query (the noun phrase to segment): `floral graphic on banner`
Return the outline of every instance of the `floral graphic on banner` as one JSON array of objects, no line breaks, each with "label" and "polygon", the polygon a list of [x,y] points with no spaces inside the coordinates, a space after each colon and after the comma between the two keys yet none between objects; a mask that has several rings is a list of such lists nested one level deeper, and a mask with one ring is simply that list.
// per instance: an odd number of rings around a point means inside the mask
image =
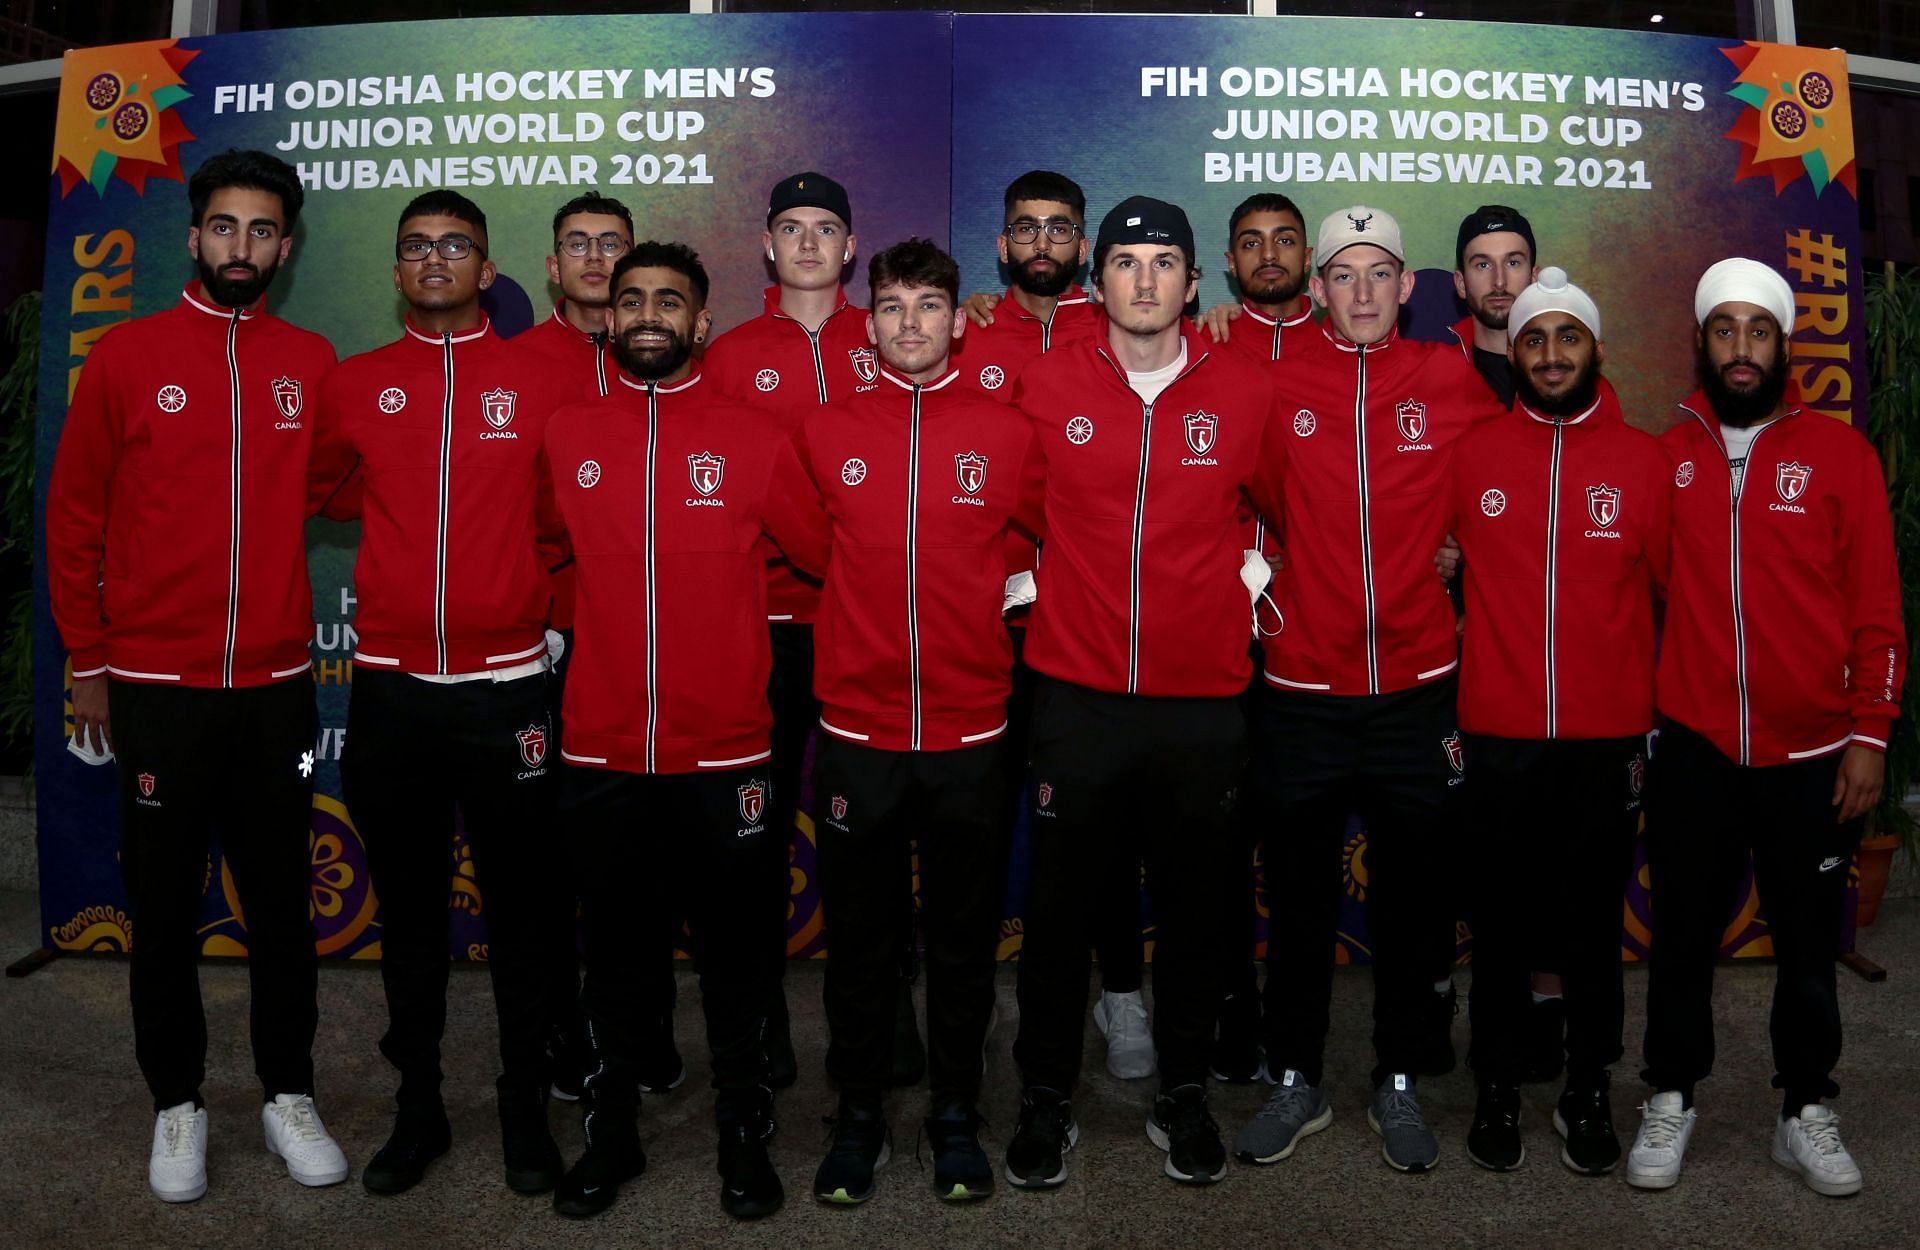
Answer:
[{"label": "floral graphic on banner", "polygon": [[1836,182],[1857,198],[1853,135],[1845,53],[1837,49],[1825,50],[1748,41],[1740,47],[1720,49],[1740,72],[1729,94],[1748,106],[1724,137],[1741,144],[1741,161],[1734,180],[1771,175],[1777,195],[1802,176],[1808,177],[1816,197]]},{"label": "floral graphic on banner", "polygon": [[153,177],[183,181],[179,146],[195,138],[174,108],[190,96],[180,72],[199,53],[178,47],[173,40],[78,50],[68,54],[63,70],[53,170],[59,175],[63,199],[83,180],[103,197],[111,180],[116,177],[144,196],[146,179]]}]

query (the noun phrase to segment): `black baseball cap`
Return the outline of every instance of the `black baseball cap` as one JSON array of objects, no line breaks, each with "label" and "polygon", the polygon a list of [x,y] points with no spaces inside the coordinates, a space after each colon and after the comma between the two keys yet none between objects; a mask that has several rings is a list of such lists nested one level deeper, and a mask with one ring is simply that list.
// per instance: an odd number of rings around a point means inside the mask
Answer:
[{"label": "black baseball cap", "polygon": [[1180,247],[1190,263],[1194,256],[1194,235],[1186,213],[1176,205],[1146,196],[1133,196],[1116,205],[1103,219],[1099,228],[1096,245],[1101,250],[1111,246],[1147,243],[1165,243]]},{"label": "black baseball cap", "polygon": [[844,187],[829,177],[814,171],[807,171],[790,176],[776,184],[770,193],[767,220],[769,224],[783,212],[800,207],[818,208],[835,214],[851,231],[853,220],[848,196]]},{"label": "black baseball cap", "polygon": [[1484,234],[1506,232],[1519,234],[1525,239],[1530,260],[1537,260],[1537,251],[1533,229],[1525,216],[1513,208],[1501,205],[1483,205],[1463,220],[1459,227],[1456,246],[1456,268],[1463,266],[1467,246],[1474,239]]}]

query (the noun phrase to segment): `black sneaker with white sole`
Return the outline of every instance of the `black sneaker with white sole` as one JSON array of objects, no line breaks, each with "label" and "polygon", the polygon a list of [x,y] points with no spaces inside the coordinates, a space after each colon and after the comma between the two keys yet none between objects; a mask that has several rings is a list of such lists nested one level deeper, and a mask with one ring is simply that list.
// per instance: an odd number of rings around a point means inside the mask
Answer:
[{"label": "black sneaker with white sole", "polygon": [[1155,1146],[1168,1152],[1163,1169],[1169,1177],[1188,1184],[1210,1184],[1221,1180],[1226,1173],[1227,1158],[1217,1125],[1208,1112],[1203,1084],[1182,1085],[1156,1098],[1147,1121],[1147,1135]]},{"label": "black sneaker with white sole", "polygon": [[1077,1144],[1078,1129],[1073,1117],[1071,1103],[1059,1092],[1046,1087],[1034,1086],[1024,1090],[1017,1128],[1006,1152],[1004,1173],[1009,1183],[1020,1188],[1041,1189],[1061,1186],[1067,1178],[1065,1156]]},{"label": "black sneaker with white sole", "polygon": [[1525,1150],[1520,1129],[1521,1100],[1519,1086],[1496,1082],[1486,1082],[1480,1086],[1472,1123],[1467,1136],[1467,1152],[1473,1162],[1492,1171],[1512,1171],[1524,1162]]},{"label": "black sneaker with white sole", "polygon": [[1614,1170],[1622,1158],[1622,1144],[1611,1118],[1609,1074],[1603,1071],[1596,1080],[1571,1079],[1557,1104],[1553,1119],[1554,1128],[1563,1140],[1562,1161],[1570,1170],[1583,1175],[1603,1175]]}]

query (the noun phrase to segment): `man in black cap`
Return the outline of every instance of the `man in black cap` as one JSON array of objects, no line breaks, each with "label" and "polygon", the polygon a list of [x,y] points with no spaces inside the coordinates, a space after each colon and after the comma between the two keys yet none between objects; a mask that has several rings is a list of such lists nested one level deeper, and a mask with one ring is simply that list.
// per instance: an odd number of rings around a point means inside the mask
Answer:
[{"label": "man in black cap", "polygon": [[1146,1125],[1171,1177],[1189,1183],[1215,1182],[1225,1174],[1225,1151],[1206,1104],[1205,1085],[1226,929],[1219,894],[1237,841],[1236,800],[1245,754],[1245,724],[1238,700],[1252,672],[1247,645],[1252,623],[1237,513],[1244,490],[1252,486],[1273,399],[1272,385],[1252,362],[1214,350],[1182,317],[1198,286],[1191,226],[1178,206],[1136,196],[1113,208],[1100,227],[1093,265],[1108,316],[1100,334],[1039,356],[1017,379],[1015,401],[1032,421],[1048,465],[1045,559],[1041,561],[1025,659],[1039,676],[1029,743],[1033,788],[1028,902],[1019,972],[1020,1031],[1013,1050],[1024,1085],[1018,1128],[1005,1157],[1008,1181],[1025,1188],[1055,1187],[1066,1180],[1064,1155],[1079,1137],[1069,1104],[1079,1073],[1089,970],[1092,887],[1105,857],[1144,858],[1157,921],[1155,1028],[1161,1086]]},{"label": "man in black cap", "polygon": [[1507,352],[1509,312],[1515,298],[1534,281],[1537,273],[1535,240],[1531,224],[1518,210],[1502,205],[1483,205],[1463,219],[1457,231],[1455,289],[1470,313],[1451,329],[1465,354],[1503,404],[1511,409],[1515,393]]}]

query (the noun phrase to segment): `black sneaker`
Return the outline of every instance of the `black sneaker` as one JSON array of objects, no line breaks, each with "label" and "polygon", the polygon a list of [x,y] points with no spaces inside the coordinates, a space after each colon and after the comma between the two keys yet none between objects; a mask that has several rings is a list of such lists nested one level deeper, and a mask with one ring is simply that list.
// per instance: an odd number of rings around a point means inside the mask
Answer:
[{"label": "black sneaker", "polygon": [[385,1196],[402,1193],[420,1182],[429,1164],[447,1152],[451,1143],[450,1128],[443,1105],[437,1102],[404,1106],[399,1109],[392,1134],[383,1146],[362,1169],[363,1186],[371,1193]]},{"label": "black sneaker", "polygon": [[521,1194],[541,1194],[553,1189],[564,1170],[564,1164],[547,1122],[547,1090],[537,1085],[530,1088],[509,1086],[502,1077],[495,1083],[501,1129],[505,1180],[509,1188]]},{"label": "black sneaker", "polygon": [[1006,1151],[1004,1173],[1009,1183],[1021,1188],[1040,1189],[1061,1186],[1068,1177],[1064,1156],[1077,1144],[1078,1128],[1073,1118],[1071,1103],[1057,1091],[1033,1085],[1024,1091],[1016,1132]]},{"label": "black sneaker", "polygon": [[1214,1079],[1225,1083],[1249,1085],[1264,1076],[1262,1049],[1259,1043],[1260,1007],[1258,999],[1246,994],[1229,994],[1222,998],[1210,1060],[1210,1070]]},{"label": "black sneaker", "polygon": [[715,1111],[718,1128],[718,1168],[722,1178],[721,1205],[726,1213],[738,1219],[760,1218],[775,1212],[784,1202],[784,1188],[770,1160],[767,1145],[775,1130],[771,1090],[764,1086],[747,1091],[723,1093]]},{"label": "black sneaker", "polygon": [[890,1157],[889,1134],[882,1106],[878,1100],[853,1101],[842,1097],[839,1116],[832,1121],[831,1145],[814,1178],[813,1195],[821,1202],[844,1205],[857,1205],[870,1199],[875,1191],[875,1173]]},{"label": "black sneaker", "polygon": [[1510,1171],[1520,1166],[1526,1156],[1519,1125],[1521,1102],[1518,1086],[1491,1082],[1480,1085],[1473,1122],[1467,1136],[1467,1151],[1473,1162],[1489,1170]]},{"label": "black sneaker", "polygon": [[994,1182],[991,1162],[979,1143],[980,1116],[971,1104],[952,1102],[933,1107],[923,1126],[934,1157],[934,1190],[942,1200],[961,1201],[985,1198],[992,1193]]},{"label": "black sneaker", "polygon": [[791,1035],[790,1018],[783,984],[775,987],[764,1024],[764,1043],[769,1065],[770,1084],[774,1090],[790,1088],[797,1081],[797,1061]]},{"label": "black sneaker", "polygon": [[1157,1096],[1147,1122],[1147,1135],[1155,1146],[1168,1152],[1164,1167],[1167,1176],[1184,1183],[1207,1184],[1219,1181],[1226,1174],[1226,1153],[1217,1125],[1208,1112],[1203,1084],[1179,1086],[1169,1093]]},{"label": "black sneaker", "polygon": [[1557,1105],[1553,1119],[1555,1130],[1563,1139],[1562,1161],[1569,1169],[1584,1175],[1602,1175],[1614,1170],[1622,1157],[1622,1145],[1612,1122],[1609,1093],[1610,1077],[1603,1070],[1595,1083],[1570,1080]]},{"label": "black sneaker", "polygon": [[1453,1072],[1457,1061],[1451,1035],[1454,1020],[1459,1010],[1457,989],[1450,982],[1445,992],[1429,992],[1423,1012],[1423,1026],[1418,1075],[1439,1076]]},{"label": "black sneaker", "polygon": [[1526,1079],[1531,1082],[1553,1082],[1559,1079],[1565,1067],[1565,1033],[1566,1011],[1564,998],[1553,997],[1532,1003],[1528,1010],[1526,1043],[1528,1052]]},{"label": "black sneaker", "polygon": [[895,1087],[913,1087],[918,1085],[925,1075],[927,1066],[927,1053],[920,1034],[911,978],[903,977],[897,982],[896,1005],[893,1029],[890,1083]]},{"label": "black sneaker", "polygon": [[630,1112],[622,1119],[597,1110],[586,1121],[587,1148],[580,1159],[568,1170],[554,1190],[553,1205],[556,1213],[573,1218],[591,1217],[607,1209],[617,1198],[620,1186],[642,1174],[647,1163]]},{"label": "black sneaker", "polygon": [[675,1043],[671,1013],[654,1017],[641,1040],[635,1067],[639,1089],[644,1093],[662,1093],[676,1089],[687,1080],[687,1070]]}]

